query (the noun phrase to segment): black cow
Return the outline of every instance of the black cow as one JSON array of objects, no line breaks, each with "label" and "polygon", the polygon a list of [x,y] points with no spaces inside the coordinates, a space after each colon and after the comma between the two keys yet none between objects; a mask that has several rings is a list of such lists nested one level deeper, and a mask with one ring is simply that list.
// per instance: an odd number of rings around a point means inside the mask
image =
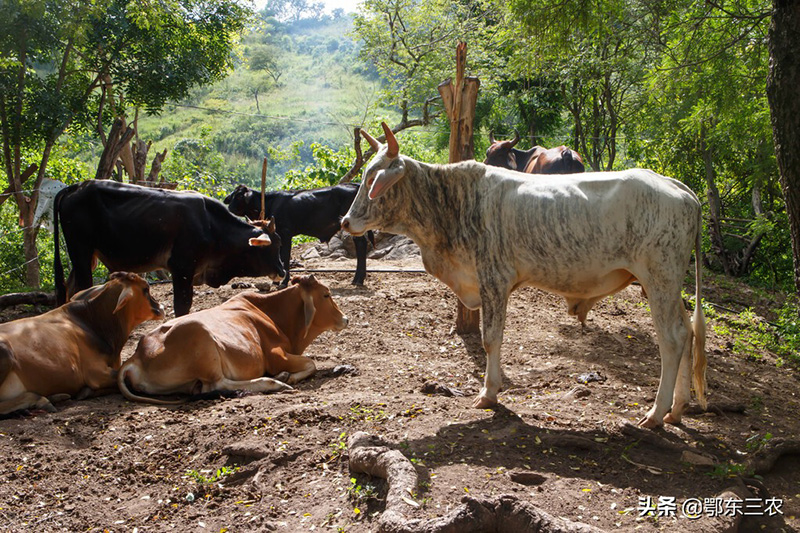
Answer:
[{"label": "black cow", "polygon": [[[359,189],[359,184],[347,183],[311,190],[271,191],[265,192],[265,209],[267,216],[274,217],[281,240],[281,258],[287,271],[280,286],[287,286],[290,276],[289,263],[293,236],[298,235],[307,235],[318,239],[323,242],[328,242],[340,229],[340,221],[351,205]],[[261,204],[261,193],[242,185],[238,185],[235,190],[223,200],[233,214],[254,219],[260,218]],[[366,275],[367,241],[365,237],[354,237],[357,261],[356,270],[352,283],[356,285],[363,285]],[[371,232],[368,236],[372,238]]]},{"label": "black cow", "polygon": [[514,147],[520,140],[519,134],[515,132],[515,138],[511,140],[495,140],[491,132],[490,139],[491,144],[487,150],[484,164],[495,166],[530,174],[568,174],[584,172],[585,168],[581,156],[576,152],[563,145],[558,147],[548,149],[541,146],[535,146],[525,152]]},{"label": "black cow", "polygon": [[175,316],[187,315],[192,305],[192,285],[206,284],[215,288],[238,276],[267,276],[278,279],[285,273],[279,257],[280,238],[275,232],[274,221],[264,222],[258,227],[245,223],[231,214],[221,202],[194,192],[177,192],[125,184],[107,180],[90,180],[62,189],[54,200],[55,251],[54,270],[58,304],[65,303],[67,296],[58,243],[59,217],[72,267],[69,279],[70,295],[92,286],[92,271],[98,258],[112,271],[146,272],[157,269],[166,269],[172,272]]}]

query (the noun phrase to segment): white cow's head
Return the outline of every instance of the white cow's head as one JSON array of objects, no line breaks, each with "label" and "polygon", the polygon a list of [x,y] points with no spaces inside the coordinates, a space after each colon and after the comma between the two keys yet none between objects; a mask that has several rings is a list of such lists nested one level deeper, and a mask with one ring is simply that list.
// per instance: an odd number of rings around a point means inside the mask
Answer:
[{"label": "white cow's head", "polygon": [[382,125],[385,134],[386,144],[382,145],[364,130],[360,132],[376,153],[363,172],[362,179],[362,184],[356,197],[348,212],[342,220],[342,228],[352,234],[358,236],[371,229],[380,229],[392,222],[391,203],[391,197],[394,196],[390,190],[405,175],[406,169],[403,157],[399,155],[399,145],[392,131],[384,121]]},{"label": "white cow's head", "polygon": [[54,199],[57,193],[67,185],[59,181],[46,178],[43,178],[40,186],[38,203],[35,211],[33,225],[37,226],[44,221],[48,230],[53,231],[53,209]]}]

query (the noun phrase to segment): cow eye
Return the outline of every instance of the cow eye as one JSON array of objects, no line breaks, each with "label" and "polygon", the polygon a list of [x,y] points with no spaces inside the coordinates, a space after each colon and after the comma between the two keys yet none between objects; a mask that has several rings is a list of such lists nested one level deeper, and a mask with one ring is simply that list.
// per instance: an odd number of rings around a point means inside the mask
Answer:
[{"label": "cow eye", "polygon": [[330,298],[331,296],[330,294],[326,294],[325,293],[324,298]]}]

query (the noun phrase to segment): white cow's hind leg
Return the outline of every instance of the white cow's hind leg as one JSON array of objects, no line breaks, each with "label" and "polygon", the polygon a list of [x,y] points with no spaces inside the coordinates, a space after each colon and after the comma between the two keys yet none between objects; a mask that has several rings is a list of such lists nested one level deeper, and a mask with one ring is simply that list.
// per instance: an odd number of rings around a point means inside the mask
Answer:
[{"label": "white cow's hind leg", "polygon": [[473,408],[491,408],[497,405],[497,395],[501,388],[502,382],[502,373],[500,363],[500,356],[506,313],[507,296],[491,291],[483,290],[482,295],[482,327],[483,345],[487,355],[487,363],[484,386],[473,403]]},{"label": "white cow's hind leg", "polygon": [[680,292],[651,290],[651,287],[647,287],[652,316],[655,326],[661,358],[661,373],[658,391],[654,405],[639,423],[642,427],[654,428],[662,425],[672,403],[683,353],[689,344],[689,335],[684,321],[685,315],[680,297]]},{"label": "white cow's hind leg", "polygon": [[683,348],[681,358],[678,376],[675,388],[671,410],[664,418],[664,423],[677,424],[681,422],[682,413],[688,405],[691,399],[692,357],[692,350],[693,334],[690,321],[686,313],[682,312],[682,321],[687,333],[686,341]]}]

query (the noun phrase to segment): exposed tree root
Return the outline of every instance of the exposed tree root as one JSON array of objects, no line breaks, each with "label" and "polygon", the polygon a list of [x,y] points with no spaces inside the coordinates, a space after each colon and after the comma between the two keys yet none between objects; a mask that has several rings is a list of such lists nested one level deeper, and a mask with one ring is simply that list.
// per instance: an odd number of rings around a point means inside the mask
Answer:
[{"label": "exposed tree root", "polygon": [[656,430],[644,429],[627,423],[620,426],[620,432],[624,435],[660,448],[679,454],[686,450],[693,451],[691,447],[682,442],[674,442],[666,438],[665,435],[672,436],[664,430]]},{"label": "exposed tree root", "polygon": [[468,496],[462,499],[463,505],[446,516],[427,520],[407,520],[403,515],[403,509],[414,505],[411,495],[417,490],[418,475],[412,463],[398,451],[381,445],[364,432],[359,432],[352,435],[348,441],[350,471],[356,473],[364,473],[387,480],[388,488],[385,511],[379,519],[378,530],[383,533],[485,533],[507,531],[523,533],[599,533],[603,531],[595,527],[552,516],[529,503],[506,494],[493,499],[484,499]]},{"label": "exposed tree root", "polygon": [[707,408],[704,411],[699,405],[693,404],[687,407],[683,414],[688,415],[698,415],[707,412],[711,412],[724,417],[726,413],[742,414],[745,413],[746,405],[741,403],[733,402],[714,402],[708,404]]},{"label": "exposed tree root", "polygon": [[748,467],[756,474],[762,475],[771,471],[777,462],[783,455],[800,454],[800,440],[796,440],[779,438],[775,438],[768,441],[756,452],[753,455],[748,462]]},{"label": "exposed tree root", "polygon": [[310,449],[304,449],[291,452],[285,452],[275,455],[272,450],[263,445],[244,442],[227,446],[221,452],[230,457],[233,462],[250,462],[245,466],[241,467],[239,471],[227,477],[225,481],[226,485],[238,485],[246,482],[253,478],[253,483],[257,485],[259,476],[263,471],[267,472],[293,461],[302,455],[310,451]]}]

